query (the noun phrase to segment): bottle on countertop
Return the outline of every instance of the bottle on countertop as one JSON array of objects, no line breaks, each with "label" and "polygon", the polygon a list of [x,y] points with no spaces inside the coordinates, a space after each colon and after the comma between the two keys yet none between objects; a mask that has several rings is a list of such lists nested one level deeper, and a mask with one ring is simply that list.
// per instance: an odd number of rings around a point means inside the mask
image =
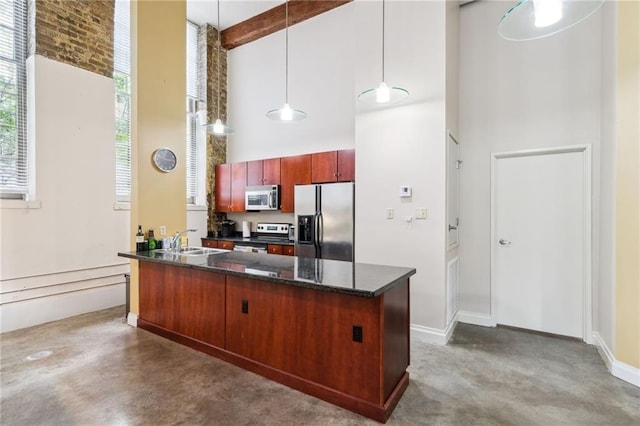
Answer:
[{"label": "bottle on countertop", "polygon": [[136,252],[139,252],[144,250],[144,236],[141,225],[139,225],[138,228],[136,235]]},{"label": "bottle on countertop", "polygon": [[148,235],[148,240],[149,250],[153,250],[156,249],[157,245],[157,242],[154,236],[154,232],[153,228],[149,228]]}]

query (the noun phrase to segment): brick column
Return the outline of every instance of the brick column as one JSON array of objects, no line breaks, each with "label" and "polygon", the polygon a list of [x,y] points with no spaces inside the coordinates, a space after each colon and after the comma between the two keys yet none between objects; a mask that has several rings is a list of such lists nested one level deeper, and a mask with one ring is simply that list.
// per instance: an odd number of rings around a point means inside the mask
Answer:
[{"label": "brick column", "polygon": [[[209,123],[219,117],[226,122],[227,90],[227,51],[221,47],[220,54],[220,93],[218,93],[218,72],[217,67],[218,55],[217,46],[219,33],[213,26],[206,24],[199,28],[198,39],[200,55],[198,67],[199,98],[206,100],[207,108],[207,122]],[[217,231],[220,218],[215,211],[215,194],[213,190],[215,179],[215,165],[226,163],[226,137],[214,136],[208,133],[206,137],[207,145],[207,194],[208,216],[208,231]],[[220,97],[220,110],[218,113],[218,97]]]}]

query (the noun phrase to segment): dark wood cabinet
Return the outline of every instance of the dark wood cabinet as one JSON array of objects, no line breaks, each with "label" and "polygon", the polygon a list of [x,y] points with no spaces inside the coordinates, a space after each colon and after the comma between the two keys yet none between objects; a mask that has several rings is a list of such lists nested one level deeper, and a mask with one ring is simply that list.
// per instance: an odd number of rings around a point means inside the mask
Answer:
[{"label": "dark wood cabinet", "polygon": [[305,155],[286,157],[281,158],[281,212],[294,212],[295,205],[294,196],[294,186],[297,184],[311,184],[311,154],[305,154]]},{"label": "dark wood cabinet", "polygon": [[220,240],[218,242],[218,248],[226,250],[233,250],[234,248],[234,241]]},{"label": "dark wood cabinet", "polygon": [[294,254],[294,246],[288,245],[272,244],[268,244],[267,251],[269,254],[273,254],[284,255],[293,256]]},{"label": "dark wood cabinet", "polygon": [[247,162],[239,162],[241,163],[220,164],[215,166],[215,184],[214,188],[215,198],[215,206],[216,212],[245,212],[245,191],[247,179]]},{"label": "dark wood cabinet", "polygon": [[[390,319],[401,311],[392,311],[406,306],[386,306],[384,298],[363,298],[275,284],[270,282],[234,276],[227,276],[226,334],[227,350],[265,365],[373,404],[381,405],[388,399],[408,365],[408,311],[402,314],[394,324]],[[399,294],[395,294],[391,299],[407,297],[407,287],[400,286]],[[400,344],[402,349],[395,353],[391,352],[390,344]],[[356,335],[362,337],[358,342]]]},{"label": "dark wood cabinet", "polygon": [[222,273],[153,262],[139,261],[139,289],[140,311],[137,326],[222,359],[288,386],[382,422],[387,420],[409,383],[407,368],[409,364],[409,278],[399,279],[379,297],[365,297],[282,284],[249,276]]},{"label": "dark wood cabinet", "polygon": [[355,149],[344,150],[316,153],[312,154],[312,183],[343,182],[355,181]]},{"label": "dark wood cabinet", "polygon": [[205,238],[201,238],[202,243],[202,247],[215,248],[219,248],[218,245],[218,241],[214,239]]},{"label": "dark wood cabinet", "polygon": [[274,244],[268,244],[267,251],[270,254],[276,254],[280,255],[283,254],[283,247],[282,245]]},{"label": "dark wood cabinet", "polygon": [[140,319],[181,335],[222,348],[225,347],[225,275],[221,274],[146,262],[139,262],[139,287]]},{"label": "dark wood cabinet", "polygon": [[274,159],[256,160],[247,162],[247,185],[277,185],[281,183],[281,158],[272,158]]}]

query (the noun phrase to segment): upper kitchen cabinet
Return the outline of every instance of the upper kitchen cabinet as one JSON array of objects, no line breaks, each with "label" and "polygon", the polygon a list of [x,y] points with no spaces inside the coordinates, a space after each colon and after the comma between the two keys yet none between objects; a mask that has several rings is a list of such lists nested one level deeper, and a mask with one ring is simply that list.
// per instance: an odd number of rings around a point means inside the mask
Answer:
[{"label": "upper kitchen cabinet", "polygon": [[294,186],[297,184],[311,184],[311,154],[281,158],[281,212],[294,212],[295,205],[294,200]]},{"label": "upper kitchen cabinet", "polygon": [[247,162],[241,162],[242,163],[220,164],[215,166],[215,184],[214,193],[216,194],[215,201],[215,208],[216,212],[245,212],[245,189],[247,182]]},{"label": "upper kitchen cabinet", "polygon": [[355,149],[349,149],[347,150],[331,151],[312,154],[312,163],[311,167],[312,173],[312,183],[341,182],[355,181]]},{"label": "upper kitchen cabinet", "polygon": [[277,185],[281,183],[281,158],[273,158],[269,159],[252,161],[247,162],[247,186],[262,185]]}]

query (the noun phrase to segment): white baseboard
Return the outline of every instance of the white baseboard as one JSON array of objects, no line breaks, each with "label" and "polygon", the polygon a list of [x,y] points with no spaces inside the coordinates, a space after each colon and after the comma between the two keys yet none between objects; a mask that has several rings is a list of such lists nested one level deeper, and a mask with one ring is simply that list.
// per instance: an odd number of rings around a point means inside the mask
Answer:
[{"label": "white baseboard", "polygon": [[451,334],[454,327],[449,327],[450,331],[448,330],[441,330],[414,324],[410,325],[411,338],[423,341],[423,342],[440,345],[446,345],[449,339]]},{"label": "white baseboard", "polygon": [[137,327],[137,322],[138,318],[137,314],[130,312],[129,312],[127,316],[127,324],[134,327]]},{"label": "white baseboard", "polygon": [[125,304],[125,283],[116,284],[47,296],[23,300],[16,302],[0,304],[0,333],[8,332],[74,316]]},{"label": "white baseboard", "polygon": [[461,311],[459,310],[455,317],[455,321],[468,324],[477,325],[487,327],[495,327],[496,323],[492,319],[490,315],[486,314],[481,314],[473,312],[467,311]]},{"label": "white baseboard", "polygon": [[598,332],[593,332],[593,339],[600,355],[612,375],[639,388],[640,386],[640,369],[621,362],[616,360],[611,351]]}]

